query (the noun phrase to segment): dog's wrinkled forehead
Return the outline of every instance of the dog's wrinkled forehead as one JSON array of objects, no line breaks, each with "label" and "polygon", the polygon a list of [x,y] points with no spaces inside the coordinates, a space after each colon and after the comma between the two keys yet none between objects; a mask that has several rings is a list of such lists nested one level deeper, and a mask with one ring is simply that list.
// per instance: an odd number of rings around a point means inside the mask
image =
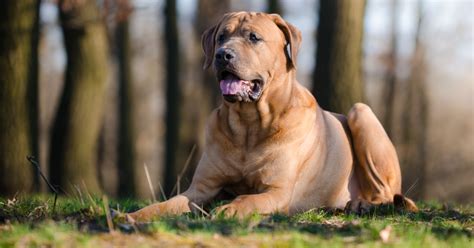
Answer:
[{"label": "dog's wrinkled forehead", "polygon": [[236,12],[232,13],[229,13],[225,15],[219,24],[218,34],[225,33],[231,35],[237,35],[244,34],[247,32],[256,32],[260,35],[265,38],[266,41],[281,41],[285,39],[284,35],[269,15],[264,13],[252,12]]},{"label": "dog's wrinkled forehead", "polygon": [[[301,32],[295,27],[281,18],[278,14],[271,14],[251,12],[235,12],[225,14],[217,24],[210,27],[203,33],[201,41],[205,57],[204,68],[208,68],[211,64],[214,58],[214,52],[220,47],[236,40],[240,40],[239,44],[245,44],[250,47],[251,43],[242,43],[242,37],[252,41],[261,41],[267,49],[284,51],[287,57],[287,65],[288,69],[292,69],[296,68],[296,56],[301,43]],[[251,50],[262,50],[257,46],[253,46]]]}]

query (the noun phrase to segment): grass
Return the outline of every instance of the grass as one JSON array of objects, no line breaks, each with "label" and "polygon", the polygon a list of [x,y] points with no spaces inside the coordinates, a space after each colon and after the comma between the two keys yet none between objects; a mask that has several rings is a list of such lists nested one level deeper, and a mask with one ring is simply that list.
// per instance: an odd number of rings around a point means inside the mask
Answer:
[{"label": "grass", "polygon": [[[399,213],[389,206],[381,207],[364,216],[348,215],[338,211],[316,209],[290,217],[281,215],[263,216],[255,215],[241,221],[236,219],[217,216],[211,218],[200,215],[190,214],[172,217],[165,217],[151,223],[134,226],[126,224],[114,223],[114,231],[109,231],[102,198],[90,197],[86,199],[68,198],[59,198],[54,214],[52,210],[54,197],[44,196],[31,196],[8,199],[0,199],[0,247],[35,247],[40,246],[73,247],[127,246],[142,247],[155,246],[172,247],[177,246],[192,247],[313,247],[317,245],[335,247],[360,246],[377,247],[381,246],[414,247],[474,247],[473,236],[474,221],[473,206],[449,206],[436,203],[418,203],[422,210],[418,213]],[[132,211],[149,204],[145,201],[123,200],[109,200],[110,207],[125,212]]]}]

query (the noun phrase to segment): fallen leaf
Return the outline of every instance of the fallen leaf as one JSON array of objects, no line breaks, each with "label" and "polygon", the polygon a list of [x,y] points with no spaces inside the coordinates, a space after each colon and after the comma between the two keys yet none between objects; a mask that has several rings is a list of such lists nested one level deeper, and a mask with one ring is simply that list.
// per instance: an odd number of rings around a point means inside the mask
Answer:
[{"label": "fallen leaf", "polygon": [[390,235],[392,229],[393,228],[389,225],[379,232],[379,235],[383,243],[387,243],[389,241]]}]

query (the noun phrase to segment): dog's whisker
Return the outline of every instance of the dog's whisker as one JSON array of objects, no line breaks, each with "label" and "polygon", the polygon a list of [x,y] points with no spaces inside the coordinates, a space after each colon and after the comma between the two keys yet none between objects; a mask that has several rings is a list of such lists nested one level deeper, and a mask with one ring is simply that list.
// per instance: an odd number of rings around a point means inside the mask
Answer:
[{"label": "dog's whisker", "polygon": [[404,195],[406,196],[410,195],[409,194],[414,188],[418,182],[419,180],[419,178],[417,178],[414,182],[407,190]]}]

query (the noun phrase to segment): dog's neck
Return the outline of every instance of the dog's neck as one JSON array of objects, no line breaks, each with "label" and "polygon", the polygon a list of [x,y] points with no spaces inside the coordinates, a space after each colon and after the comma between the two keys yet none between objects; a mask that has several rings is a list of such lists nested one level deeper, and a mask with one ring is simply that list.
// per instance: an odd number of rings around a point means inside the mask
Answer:
[{"label": "dog's neck", "polygon": [[234,103],[224,102],[220,109],[220,114],[226,121],[226,128],[230,135],[235,136],[248,136],[246,137],[257,136],[263,138],[262,136],[272,135],[272,133],[278,131],[278,122],[291,108],[303,106],[299,98],[294,96],[304,88],[298,84],[294,69],[283,75],[277,75],[267,83],[260,99],[256,102],[240,102]]}]

